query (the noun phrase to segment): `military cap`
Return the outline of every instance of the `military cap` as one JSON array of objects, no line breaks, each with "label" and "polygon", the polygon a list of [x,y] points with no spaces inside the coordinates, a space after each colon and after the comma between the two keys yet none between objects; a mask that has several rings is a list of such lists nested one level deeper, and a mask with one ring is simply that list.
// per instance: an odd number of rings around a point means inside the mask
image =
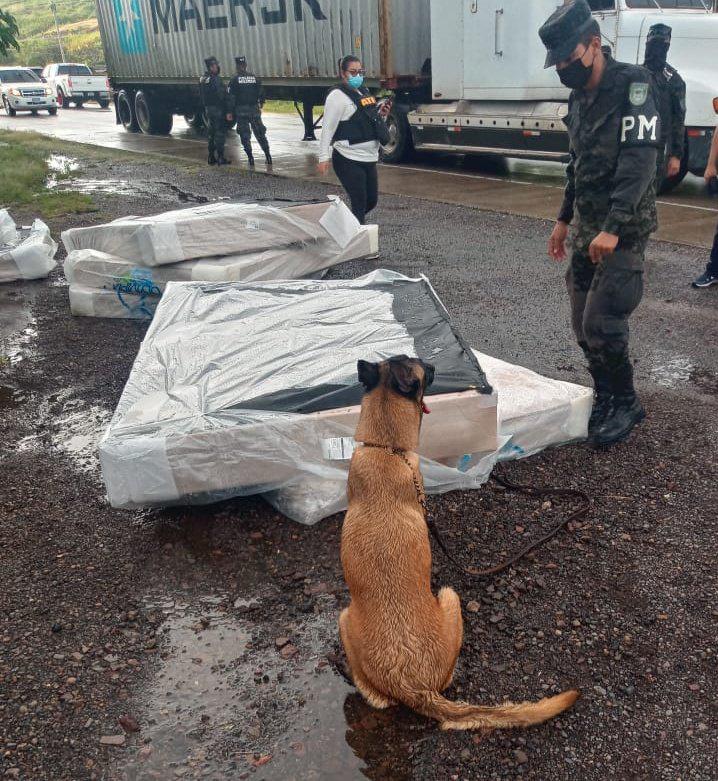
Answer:
[{"label": "military cap", "polygon": [[672,32],[672,28],[667,25],[662,23],[658,23],[651,26],[648,33],[647,40],[656,39],[660,39],[670,43],[671,40]]},{"label": "military cap", "polygon": [[205,64],[208,69],[213,65],[219,65],[219,62],[215,56],[210,56],[204,59]]},{"label": "military cap", "polygon": [[247,64],[247,61],[246,56],[238,56],[236,57],[235,58],[235,64],[238,66]]},{"label": "military cap", "polygon": [[544,67],[549,68],[568,58],[582,39],[584,35],[594,22],[589,5],[585,0],[570,0],[572,1],[558,8],[540,28],[539,34],[548,52]]}]

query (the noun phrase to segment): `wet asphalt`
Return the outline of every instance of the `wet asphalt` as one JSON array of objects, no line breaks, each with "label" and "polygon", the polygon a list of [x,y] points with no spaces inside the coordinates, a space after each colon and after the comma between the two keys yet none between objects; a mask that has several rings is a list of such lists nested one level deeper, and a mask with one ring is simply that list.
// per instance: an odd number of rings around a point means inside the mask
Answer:
[{"label": "wet asphalt", "polygon": [[[0,649],[0,773],[21,779],[171,779],[175,778],[342,779],[606,778],[711,779],[715,766],[716,434],[718,290],[694,291],[688,284],[705,262],[705,250],[656,242],[649,245],[645,300],[632,322],[637,377],[650,419],[626,444],[603,454],[577,444],[546,453],[510,468],[516,478],[584,488],[595,500],[590,518],[495,582],[466,581],[435,553],[436,585],[454,584],[466,610],[466,639],[453,697],[485,702],[538,697],[578,685],[585,695],[572,713],[529,732],[448,735],[403,709],[379,713],[366,706],[336,670],[342,663],[335,620],[347,597],[338,561],[339,517],[309,528],[287,521],[257,498],[204,508],[120,512],[106,506],[94,447],[121,392],[145,329],[144,323],[71,318],[61,268],[45,281],[0,287],[0,423],[2,430]],[[379,266],[428,276],[465,338],[475,348],[561,379],[588,383],[570,332],[562,269],[544,256],[547,221],[404,197],[384,196],[375,217],[380,229],[381,260],[348,264],[330,273],[352,277]],[[82,165],[99,212],[52,222],[53,231],[132,213],[158,212],[200,198],[310,198],[335,190],[321,182],[143,162]],[[477,492],[449,495],[431,502],[449,541],[471,563],[492,564],[570,508],[511,497],[491,485]]]}]

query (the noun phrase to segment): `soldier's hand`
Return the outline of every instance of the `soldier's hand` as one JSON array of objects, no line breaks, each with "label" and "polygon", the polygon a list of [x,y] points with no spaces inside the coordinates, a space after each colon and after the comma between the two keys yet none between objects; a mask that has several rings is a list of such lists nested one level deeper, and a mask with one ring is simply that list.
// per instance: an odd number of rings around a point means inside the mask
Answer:
[{"label": "soldier's hand", "polygon": [[666,173],[667,177],[671,178],[677,176],[680,170],[681,160],[677,157],[671,156],[668,161]]},{"label": "soldier's hand", "polygon": [[613,253],[618,245],[619,237],[613,234],[603,231],[594,238],[589,247],[589,256],[594,264],[601,262],[605,256]]},{"label": "soldier's hand", "polygon": [[704,178],[707,183],[712,179],[718,176],[718,165],[715,163],[709,163],[706,169],[704,174]]},{"label": "soldier's hand", "polygon": [[317,173],[320,175],[324,175],[328,173],[330,165],[330,161],[324,161],[317,164]]},{"label": "soldier's hand", "polygon": [[566,259],[566,241],[568,233],[568,224],[562,221],[557,221],[550,236],[548,243],[548,254],[554,260],[561,261]]}]

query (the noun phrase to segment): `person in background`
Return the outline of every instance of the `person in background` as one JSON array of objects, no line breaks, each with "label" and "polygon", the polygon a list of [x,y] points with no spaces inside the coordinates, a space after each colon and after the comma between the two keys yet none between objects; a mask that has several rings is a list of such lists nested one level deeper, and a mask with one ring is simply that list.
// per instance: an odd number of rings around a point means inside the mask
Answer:
[{"label": "person in background", "polygon": [[374,209],[378,202],[378,183],[377,164],[379,157],[381,127],[377,123],[383,123],[390,110],[390,102],[379,104],[364,86],[364,73],[360,59],[354,56],[346,56],[339,63],[341,83],[330,92],[325,103],[319,153],[318,174],[328,173],[330,161],[339,180],[349,196],[352,212],[361,224],[365,223],[366,215]]},{"label": "person in background", "polygon": [[[692,283],[693,287],[698,288],[707,288],[718,284],[718,226],[717,226],[710,258],[705,271]],[[712,195],[718,196],[718,127],[716,127],[713,136],[712,143],[707,166],[704,175],[705,180]]]},{"label": "person in background", "polygon": [[565,121],[570,141],[570,156],[564,200],[548,243],[549,256],[558,261],[566,259],[566,243],[569,224],[578,216],[570,264],[566,277],[576,339],[586,357],[595,387],[595,403],[589,423],[589,439],[597,446],[608,446],[625,438],[646,415],[634,388],[633,369],[629,353],[629,318],[642,299],[644,255],[649,236],[657,227],[655,184],[657,151],[661,144],[660,120],[649,72],[640,66],[618,62],[601,50],[600,29],[586,0],[572,0],[555,11],[538,32],[548,52],[545,67],[556,67],[558,79],[571,90]]},{"label": "person in background", "polygon": [[237,130],[243,147],[247,155],[250,167],[255,165],[251,142],[252,131],[264,154],[268,166],[273,165],[266,133],[266,129],[261,116],[261,107],[264,103],[263,92],[260,80],[252,73],[248,71],[246,57],[239,56],[235,58],[237,73],[230,81],[228,87],[230,110],[237,122]]},{"label": "person in background", "polygon": [[650,26],[647,38],[644,67],[650,72],[653,78],[654,92],[661,118],[662,136],[662,145],[658,154],[656,186],[659,191],[664,178],[673,178],[679,174],[685,149],[686,84],[677,71],[666,62],[671,41],[672,29],[663,23]]},{"label": "person in background", "polygon": [[225,116],[227,112],[227,102],[225,86],[220,76],[220,66],[216,57],[212,56],[205,59],[206,71],[200,79],[200,100],[206,115],[208,140],[208,165],[226,165],[230,162],[224,157],[226,133]]}]

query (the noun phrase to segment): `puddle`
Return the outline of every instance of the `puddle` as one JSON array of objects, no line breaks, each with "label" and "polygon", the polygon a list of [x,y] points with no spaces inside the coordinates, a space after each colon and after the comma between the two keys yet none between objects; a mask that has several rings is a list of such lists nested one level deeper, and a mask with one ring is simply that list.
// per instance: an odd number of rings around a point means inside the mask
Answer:
[{"label": "puddle", "polygon": [[21,331],[17,332],[14,336],[7,340],[5,347],[1,350],[0,362],[4,364],[16,365],[23,361],[31,349],[38,335],[37,326],[37,320],[33,317],[28,317],[28,325]]},{"label": "puddle", "polygon": [[70,191],[88,195],[99,194],[130,196],[142,196],[150,198],[163,198],[169,200],[177,200],[181,203],[207,203],[211,200],[209,197],[188,192],[169,182],[131,181],[120,179],[92,179],[80,178],[69,181],[56,178],[50,178],[47,184],[48,189],[57,189],[61,191]]},{"label": "puddle", "polygon": [[[397,739],[394,728],[396,714],[378,712],[368,707],[325,658],[336,645],[337,606],[333,597],[320,598],[319,613],[311,615],[301,625],[293,624],[282,641],[297,649],[296,655],[281,652],[276,635],[278,628],[262,622],[267,616],[252,624],[232,607],[237,601],[222,595],[192,601],[192,605],[162,597],[147,600],[147,608],[165,618],[156,635],[159,657],[152,681],[138,695],[131,715],[139,721],[140,732],[116,758],[114,777],[125,780],[178,778],[310,780],[315,779],[399,779],[408,777],[398,753],[406,757],[407,741],[417,738],[407,733],[406,741]],[[256,597],[238,601],[257,604]]]},{"label": "puddle", "polygon": [[47,159],[47,165],[51,172],[58,177],[66,177],[80,168],[80,164],[78,160],[68,156],[57,154],[51,154]]},{"label": "puddle", "polygon": [[653,365],[650,370],[650,375],[654,382],[662,387],[671,388],[676,388],[679,384],[689,382],[695,367],[691,359],[686,356],[675,356],[664,361]]}]

